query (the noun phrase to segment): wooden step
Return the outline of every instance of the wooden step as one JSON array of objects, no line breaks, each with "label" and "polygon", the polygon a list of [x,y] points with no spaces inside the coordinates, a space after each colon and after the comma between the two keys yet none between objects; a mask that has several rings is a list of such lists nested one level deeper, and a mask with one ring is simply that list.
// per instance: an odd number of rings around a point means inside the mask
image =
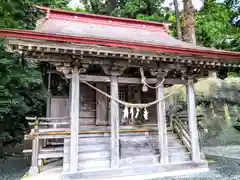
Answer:
[{"label": "wooden step", "polygon": [[190,152],[179,152],[177,153],[169,153],[169,162],[172,163],[187,162],[191,160]]},{"label": "wooden step", "polygon": [[[82,170],[100,169],[103,168],[103,169],[111,167],[110,166],[110,160],[104,159],[98,159],[96,160],[90,160],[82,162],[79,162],[78,165],[78,169],[79,171]],[[63,166],[63,170],[64,172],[68,172],[69,166],[69,162],[64,162]]]},{"label": "wooden step", "polygon": [[[78,151],[79,153],[90,152],[106,151],[109,151],[111,146],[110,147],[110,143],[106,144],[102,144],[88,145],[82,145],[84,146],[80,145],[78,147]],[[70,151],[70,146],[65,146],[64,149],[65,153],[69,153]],[[63,148],[62,149],[63,151]]]},{"label": "wooden step", "polygon": [[[100,137],[91,137],[79,138],[79,145],[88,145],[101,144],[110,143],[110,137],[98,136]],[[125,135],[127,136],[120,137],[120,141],[132,141],[140,139],[146,139],[158,142],[158,140],[157,136],[153,137],[143,136],[135,136],[133,137]],[[168,142],[172,143],[170,142],[174,141],[179,140],[180,143],[180,139],[179,139],[173,135],[168,137]],[[65,139],[65,145],[70,145],[70,139]]]},{"label": "wooden step", "polygon": [[188,149],[187,151],[186,147],[170,147],[172,148],[168,148],[168,152],[171,153],[188,153]]},{"label": "wooden step", "polygon": [[[100,160],[104,159],[102,160],[106,159],[110,159],[110,151],[100,151],[98,152],[89,152],[79,153],[78,158],[79,162],[80,162],[84,161],[83,162],[87,160],[97,160],[102,159]],[[70,154],[68,153],[64,153],[64,162],[69,162],[70,160]]]},{"label": "wooden step", "polygon": [[[110,150],[110,144],[100,144],[96,145],[81,146],[80,145],[78,149],[79,153],[84,152],[92,152],[106,150]],[[39,151],[43,153],[54,152],[63,152],[64,147],[46,147],[48,148],[44,148]],[[181,145],[183,146],[171,146],[167,149],[171,150],[169,149],[175,149],[180,150],[178,149],[183,149],[187,150],[185,146]],[[32,149],[25,149],[27,150],[23,150],[23,153],[32,153]],[[70,146],[66,146],[67,153],[68,151],[69,153]],[[157,145],[156,148],[158,148],[158,144],[155,145]]]},{"label": "wooden step", "polygon": [[41,159],[57,158],[60,158],[64,157],[64,153],[62,152],[40,152],[38,158]]},{"label": "wooden step", "polygon": [[157,156],[156,156],[152,154],[148,154],[144,155],[138,155],[130,157],[121,158],[120,161],[120,165],[121,167],[126,166],[140,165],[153,164],[157,162]]},{"label": "wooden step", "polygon": [[155,165],[137,166],[129,167],[125,167],[110,169],[99,169],[92,171],[88,170],[82,171],[80,171],[76,173],[69,173],[65,174],[62,176],[62,180],[70,180],[84,179],[93,180],[97,178],[98,179],[114,179],[119,177],[119,179],[124,179],[122,178],[129,179],[158,179],[161,177],[168,175],[175,174],[173,175],[181,174],[183,175],[192,172],[207,172],[208,170],[208,166],[206,161],[201,161],[199,162],[193,162],[179,163],[164,165],[159,164]]}]

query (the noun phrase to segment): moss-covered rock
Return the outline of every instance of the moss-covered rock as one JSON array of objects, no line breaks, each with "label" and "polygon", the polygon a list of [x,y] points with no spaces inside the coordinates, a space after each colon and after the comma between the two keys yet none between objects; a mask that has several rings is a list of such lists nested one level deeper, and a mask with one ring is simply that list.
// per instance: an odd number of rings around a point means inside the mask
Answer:
[{"label": "moss-covered rock", "polygon": [[[198,121],[200,127],[206,131],[201,132],[201,141],[202,145],[225,145],[240,144],[240,82],[240,78],[230,77],[224,80],[213,78],[200,79],[195,85],[196,98],[197,110],[197,114],[202,114],[203,118]],[[187,112],[186,94],[186,90],[185,86],[181,85],[177,85],[167,89],[166,93],[174,92],[172,108],[178,113]]]}]

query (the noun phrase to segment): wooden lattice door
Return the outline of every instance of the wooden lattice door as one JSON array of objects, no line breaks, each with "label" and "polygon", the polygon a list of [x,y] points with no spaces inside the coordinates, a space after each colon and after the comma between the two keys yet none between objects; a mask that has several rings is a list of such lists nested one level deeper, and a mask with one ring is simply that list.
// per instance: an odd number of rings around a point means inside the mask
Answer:
[{"label": "wooden lattice door", "polygon": [[[119,99],[126,102],[127,100],[127,91],[128,89],[126,85],[121,86],[120,84],[119,89]],[[110,126],[111,122],[110,117],[111,110],[111,106],[110,101],[111,101],[109,98],[108,105],[108,123]],[[119,105],[119,122],[121,119],[123,114],[124,106],[120,104]],[[107,92],[110,93],[110,88],[109,86]]]}]

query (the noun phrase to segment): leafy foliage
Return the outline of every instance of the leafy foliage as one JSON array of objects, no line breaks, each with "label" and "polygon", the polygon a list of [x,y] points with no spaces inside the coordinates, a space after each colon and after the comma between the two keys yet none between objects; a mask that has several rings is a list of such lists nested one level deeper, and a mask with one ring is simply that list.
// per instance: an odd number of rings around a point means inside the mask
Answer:
[{"label": "leafy foliage", "polygon": [[[39,64],[33,64],[25,61],[23,56],[14,57],[4,51],[4,47],[3,42],[0,42],[0,113],[1,122],[3,120],[4,131],[0,133],[0,139],[4,138],[4,142],[20,141],[23,137],[24,131],[27,129],[28,125],[25,118],[27,116],[44,116],[45,112],[45,99],[47,94],[43,82],[44,71],[43,70],[45,65]],[[0,28],[29,29],[33,29],[35,26],[35,21],[42,14],[31,5],[35,2],[34,1],[26,0],[0,0],[0,13],[1,17],[0,24]],[[61,1],[57,0],[53,1],[44,0],[42,1],[37,1],[37,4],[42,5],[51,5],[51,7],[63,7],[66,5],[66,1]]]},{"label": "leafy foliage", "polygon": [[[230,22],[233,17],[238,14],[236,13],[230,5],[228,6],[224,3],[218,3],[217,4],[215,0],[206,0],[204,6],[197,16],[197,34],[198,42],[203,45],[207,47],[214,47],[216,48],[229,50],[240,51],[240,29],[236,27],[232,26],[231,22]],[[230,3],[230,1],[226,1],[226,3]]]}]

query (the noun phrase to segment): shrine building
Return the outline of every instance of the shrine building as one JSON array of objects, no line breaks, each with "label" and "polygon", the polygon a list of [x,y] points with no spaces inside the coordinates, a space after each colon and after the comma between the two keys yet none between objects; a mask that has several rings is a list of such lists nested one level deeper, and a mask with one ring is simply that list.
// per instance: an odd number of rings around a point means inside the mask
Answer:
[{"label": "shrine building", "polygon": [[[208,76],[209,74],[223,76],[231,69],[240,68],[240,53],[213,49],[197,46],[178,40],[171,36],[167,24],[122,18],[81,13],[38,7],[45,12],[45,16],[36,22],[36,30],[26,30],[0,29],[0,37],[4,39],[6,52],[20,55],[30,63],[43,62],[48,64],[48,90],[50,95],[47,100],[47,108],[46,117],[40,117],[28,118],[32,127],[31,133],[26,135],[25,139],[32,142],[32,147],[24,151],[31,154],[31,161],[30,174],[40,173],[40,167],[46,159],[58,158],[62,160],[62,179],[97,179],[126,177],[144,179],[203,172],[208,171],[208,164],[200,147],[196,110],[194,84],[201,78]],[[174,94],[163,92],[166,88],[180,83],[186,87],[186,95],[188,109],[187,118],[183,119],[173,115],[169,105]],[[56,87],[60,80],[64,82],[66,89],[65,93],[57,93]]]}]

